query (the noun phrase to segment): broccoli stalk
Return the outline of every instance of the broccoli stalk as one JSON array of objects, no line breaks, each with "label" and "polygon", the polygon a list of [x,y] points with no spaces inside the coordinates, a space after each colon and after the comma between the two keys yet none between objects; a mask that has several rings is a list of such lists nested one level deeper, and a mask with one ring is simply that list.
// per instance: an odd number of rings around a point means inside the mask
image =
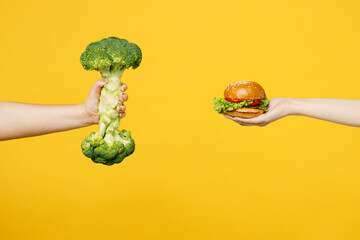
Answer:
[{"label": "broccoli stalk", "polygon": [[99,131],[92,133],[84,139],[81,145],[84,155],[92,159],[96,163],[101,163],[107,165],[111,165],[115,163],[119,163],[126,157],[132,154],[135,149],[135,143],[131,136],[131,132],[125,130],[119,131],[120,118],[116,108],[122,104],[119,100],[122,94],[121,89],[121,77],[125,69],[130,67],[137,68],[140,64],[142,57],[140,48],[136,45],[124,39],[119,39],[114,37],[110,37],[94,43],[89,44],[84,53],[82,54],[80,60],[85,70],[99,70],[103,78],[107,78],[108,82],[104,86],[101,91],[101,95],[98,107],[99,121]]},{"label": "broccoli stalk", "polygon": [[[110,69],[105,69],[101,70],[101,74],[103,78],[107,78],[108,82],[104,86],[101,91],[101,95],[98,108],[99,118],[100,116],[99,127],[99,135],[103,136],[107,133],[112,132],[118,128],[120,122],[120,118],[116,108],[123,104],[119,100],[122,94],[121,89],[121,77],[125,69],[120,67],[122,65],[116,65],[109,68]],[[103,140],[107,141],[107,137]]]}]

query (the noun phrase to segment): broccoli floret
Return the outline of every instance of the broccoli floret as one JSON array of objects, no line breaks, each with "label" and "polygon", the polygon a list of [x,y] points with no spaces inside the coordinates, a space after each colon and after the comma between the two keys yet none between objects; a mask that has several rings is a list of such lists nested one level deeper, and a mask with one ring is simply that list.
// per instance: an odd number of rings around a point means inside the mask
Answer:
[{"label": "broccoli floret", "polygon": [[142,59],[142,55],[141,50],[136,44],[131,43],[124,39],[120,39],[116,37],[109,37],[93,43],[90,43],[82,54],[80,59],[81,63],[86,70],[96,70],[102,72],[100,73],[111,71],[110,67],[115,68],[119,68],[123,70],[130,67],[137,68],[140,64]]},{"label": "broccoli floret", "polygon": [[140,48],[135,44],[131,43],[124,39],[120,39],[115,37],[109,37],[88,45],[85,51],[80,58],[80,62],[85,70],[93,70],[100,71],[103,78],[107,78],[108,82],[104,86],[101,91],[101,95],[98,107],[98,113],[100,118],[99,123],[99,131],[92,133],[84,139],[81,145],[82,150],[85,156],[92,159],[96,163],[101,163],[107,165],[111,165],[115,163],[120,163],[126,157],[132,154],[135,149],[135,143],[131,136],[130,131],[123,130],[119,132],[118,127],[120,122],[120,118],[116,108],[122,104],[119,100],[122,93],[120,89],[122,84],[121,77],[125,69],[132,67],[134,69],[140,65],[142,58],[142,54]]},{"label": "broccoli floret", "polygon": [[107,133],[104,138],[98,141],[97,133],[92,133],[84,139],[81,145],[84,155],[92,159],[96,163],[101,163],[107,165],[111,165],[115,163],[119,163],[126,157],[130,155],[134,152],[135,148],[135,143],[131,136],[131,132],[124,130],[120,131],[116,129],[111,133]]}]

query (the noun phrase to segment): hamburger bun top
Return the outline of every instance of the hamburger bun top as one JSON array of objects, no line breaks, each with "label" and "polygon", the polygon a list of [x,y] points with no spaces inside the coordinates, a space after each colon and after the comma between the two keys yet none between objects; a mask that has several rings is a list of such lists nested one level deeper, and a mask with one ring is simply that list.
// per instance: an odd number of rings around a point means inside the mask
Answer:
[{"label": "hamburger bun top", "polygon": [[266,95],[264,90],[258,83],[250,81],[240,81],[229,84],[224,91],[224,97],[235,101],[238,100],[260,100],[266,98]]}]

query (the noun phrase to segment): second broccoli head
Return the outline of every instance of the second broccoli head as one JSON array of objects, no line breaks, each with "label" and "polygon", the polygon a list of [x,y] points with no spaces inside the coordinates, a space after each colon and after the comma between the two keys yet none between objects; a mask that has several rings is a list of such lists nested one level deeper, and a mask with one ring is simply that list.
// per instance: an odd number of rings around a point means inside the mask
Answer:
[{"label": "second broccoli head", "polygon": [[101,163],[107,165],[111,165],[115,163],[119,163],[126,157],[130,155],[134,152],[135,148],[135,143],[131,136],[130,131],[124,130],[120,131],[116,128],[114,131],[106,134],[104,138],[98,133],[93,132],[83,140],[82,145],[81,143],[82,150],[85,156],[92,159],[93,162],[97,163]]},{"label": "second broccoli head", "polygon": [[131,136],[130,131],[123,130],[119,131],[118,127],[120,122],[120,118],[116,108],[122,104],[119,100],[122,94],[121,89],[121,77],[125,69],[132,67],[134,69],[140,65],[142,58],[142,54],[140,49],[136,44],[128,42],[127,40],[114,37],[109,37],[88,45],[85,51],[81,56],[80,61],[85,70],[93,70],[100,71],[103,78],[107,78],[108,82],[104,86],[101,91],[101,95],[98,107],[98,114],[100,118],[99,123],[99,131],[92,133],[84,139],[81,145],[82,150],[85,156],[90,158],[96,163],[101,163],[107,165],[111,165],[115,163],[119,163],[126,157],[132,154],[135,149],[135,143]]}]

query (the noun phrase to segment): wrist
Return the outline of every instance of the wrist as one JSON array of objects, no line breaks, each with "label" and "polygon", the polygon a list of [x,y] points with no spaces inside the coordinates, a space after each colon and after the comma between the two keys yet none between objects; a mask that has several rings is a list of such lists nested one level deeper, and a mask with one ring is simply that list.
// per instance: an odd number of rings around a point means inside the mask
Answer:
[{"label": "wrist", "polygon": [[94,114],[88,111],[85,105],[85,103],[80,103],[82,104],[78,104],[78,106],[80,110],[80,118],[81,118],[84,125],[85,126],[94,125],[92,124],[97,124],[99,120],[99,116],[98,118],[97,114]]},{"label": "wrist", "polygon": [[302,103],[301,99],[291,98],[286,98],[287,106],[286,111],[288,116],[289,115],[302,115],[302,113],[301,109]]}]

